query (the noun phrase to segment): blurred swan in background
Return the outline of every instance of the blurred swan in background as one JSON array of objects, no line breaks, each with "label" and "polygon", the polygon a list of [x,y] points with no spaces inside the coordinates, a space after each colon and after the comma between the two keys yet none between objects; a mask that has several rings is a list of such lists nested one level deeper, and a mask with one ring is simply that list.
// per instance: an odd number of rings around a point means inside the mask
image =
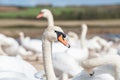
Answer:
[{"label": "blurred swan in background", "polygon": [[3,55],[13,56],[20,55],[24,55],[22,56],[26,55],[31,54],[30,52],[26,51],[23,47],[18,44],[18,43],[14,38],[10,37],[3,35],[5,36],[0,36],[0,44],[1,42],[0,46],[1,50],[4,54]]},{"label": "blurred swan in background", "polygon": [[5,79],[9,80],[13,79],[11,80],[25,80],[23,79],[29,80],[27,79],[32,80],[37,80],[34,76],[35,73],[37,73],[37,71],[32,65],[25,61],[16,57],[4,56],[0,56],[0,80],[7,80]]},{"label": "blurred swan in background", "polygon": [[[112,55],[112,50],[110,50],[111,53],[106,52],[102,53],[101,52],[99,53],[89,53],[89,58],[83,61],[82,60],[82,65],[87,72],[86,72],[78,74],[75,78],[72,79],[74,80],[78,80],[83,78],[83,80],[87,80],[91,79],[98,80],[109,80],[107,79],[112,80],[119,80],[120,75],[120,71],[119,68],[120,70],[120,65],[119,61],[120,57],[118,54],[114,54],[114,52]],[[99,55],[97,56],[91,57],[92,54],[92,56],[95,55]],[[87,74],[85,75],[84,73],[85,73]]]},{"label": "blurred swan in background", "polygon": [[82,46],[80,47],[72,47],[66,51],[66,55],[67,54],[71,56],[80,64],[82,60],[86,59],[87,57],[88,59],[88,49],[85,43],[87,42],[85,42],[86,40],[87,26],[86,27],[84,23],[82,26],[81,37],[80,44],[78,44]]},{"label": "blurred swan in background", "polygon": [[67,34],[68,39],[70,44],[71,44],[71,47],[80,47],[79,43],[80,44],[79,38],[77,34],[77,33],[71,31],[70,30]]},{"label": "blurred swan in background", "polygon": [[95,73],[93,76],[91,76],[85,71],[83,71],[72,79],[73,80],[115,80],[110,74],[106,73],[102,73],[102,75],[97,69],[97,73],[94,69]]},{"label": "blurred swan in background", "polygon": [[[83,66],[86,68],[87,68],[91,69],[91,73],[92,71],[92,69],[96,67],[101,66],[102,66],[104,67],[97,68],[100,69],[101,69],[101,73],[105,73],[105,72],[110,74],[116,79],[114,80],[119,80],[120,78],[120,64],[119,59],[120,61],[120,56],[119,55],[107,54],[105,55],[103,55],[99,57],[95,58],[89,59],[83,62]],[[109,68],[109,66],[113,66],[113,69]],[[102,65],[107,65],[105,66]],[[89,74],[89,71],[88,72]]]},{"label": "blurred swan in background", "polygon": [[[97,55],[97,53],[93,53],[87,52],[87,55],[85,59],[81,60],[81,65],[87,72],[88,70],[88,73],[83,70],[84,71],[80,71],[80,73],[78,75],[74,76],[75,77],[71,80],[109,80],[107,79],[112,80],[114,80],[113,76],[112,76],[108,73],[101,73],[101,70],[96,69],[95,71],[94,69],[95,74],[93,74],[93,70],[92,72],[93,68],[86,67],[90,64],[88,62],[85,67],[83,64],[83,62],[90,59],[89,58],[91,59],[93,56],[96,57],[100,56],[99,52]],[[81,43],[82,41],[81,45],[84,49],[85,47],[87,51],[88,47],[86,45],[86,34],[87,28],[86,24],[83,24],[82,27],[83,31],[81,32],[85,33],[84,32],[86,33],[84,34],[81,34]],[[96,55],[98,56],[95,56]]]},{"label": "blurred swan in background", "polygon": [[0,74],[0,80],[33,80],[29,78],[24,74],[19,72],[6,71],[1,71]]},{"label": "blurred swan in background", "polygon": [[20,32],[19,34],[20,38],[20,42],[23,47],[28,50],[34,52],[32,53],[37,53],[41,55],[42,51],[42,41],[38,39],[32,39],[29,37],[25,37],[23,32]]}]

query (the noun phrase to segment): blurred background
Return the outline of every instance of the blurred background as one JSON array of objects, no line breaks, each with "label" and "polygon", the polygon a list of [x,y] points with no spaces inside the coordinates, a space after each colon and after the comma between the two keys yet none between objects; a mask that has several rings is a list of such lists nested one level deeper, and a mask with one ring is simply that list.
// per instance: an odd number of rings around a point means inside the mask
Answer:
[{"label": "blurred background", "polygon": [[86,23],[88,26],[89,27],[88,34],[95,35],[102,35],[102,34],[115,37],[120,37],[120,0],[94,0],[90,1],[86,0],[62,0],[58,1],[52,0],[12,0],[1,0],[0,3],[0,32],[13,37],[18,38],[18,33],[22,31],[23,32],[27,35],[28,35],[34,38],[40,38],[42,32],[47,25],[47,21],[45,19],[39,20],[36,19],[36,17],[40,11],[41,9],[46,8],[51,10],[54,16],[55,22],[55,24],[61,26],[67,34],[68,31],[73,31],[78,34],[82,33],[80,31],[80,26],[82,23]]}]

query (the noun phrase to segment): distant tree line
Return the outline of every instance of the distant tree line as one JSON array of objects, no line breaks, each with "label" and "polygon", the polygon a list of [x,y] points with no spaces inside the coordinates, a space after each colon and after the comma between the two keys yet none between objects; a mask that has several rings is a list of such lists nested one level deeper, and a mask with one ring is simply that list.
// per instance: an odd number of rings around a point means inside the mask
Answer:
[{"label": "distant tree line", "polygon": [[60,12],[62,13],[58,15],[54,14],[55,18],[55,19],[68,20],[84,20],[89,19],[87,20],[96,19],[116,19],[120,18],[120,6],[116,6],[115,8],[115,6],[107,7],[101,6],[103,7],[84,7],[80,8],[76,7],[75,9],[75,7],[68,11],[67,8],[64,10]]}]

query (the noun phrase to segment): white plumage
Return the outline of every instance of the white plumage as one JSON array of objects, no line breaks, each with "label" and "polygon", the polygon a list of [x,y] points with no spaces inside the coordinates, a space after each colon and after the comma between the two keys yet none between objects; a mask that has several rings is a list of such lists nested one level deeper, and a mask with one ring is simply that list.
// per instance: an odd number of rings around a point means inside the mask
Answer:
[{"label": "white plumage", "polygon": [[[37,71],[32,65],[25,61],[21,59],[14,57],[4,56],[0,56],[0,64],[1,62],[0,67],[0,73],[2,76],[5,72],[5,75],[6,73],[5,78],[9,78],[11,72],[11,75],[15,73],[22,74],[26,76],[26,78],[33,80],[37,80],[34,76],[34,75]],[[16,76],[14,75],[13,75],[14,77]],[[17,74],[16,75],[17,77]]]}]

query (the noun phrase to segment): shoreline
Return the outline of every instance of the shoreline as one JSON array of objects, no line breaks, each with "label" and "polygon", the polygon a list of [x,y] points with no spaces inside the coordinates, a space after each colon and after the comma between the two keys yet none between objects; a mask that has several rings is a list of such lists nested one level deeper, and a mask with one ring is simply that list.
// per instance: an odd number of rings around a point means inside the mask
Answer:
[{"label": "shoreline", "polygon": [[[120,19],[113,19],[109,20],[76,20],[70,21],[72,20],[68,21],[69,20],[65,21],[67,20],[61,21],[56,21],[55,19],[55,25],[60,25],[61,27],[64,26],[66,27],[69,26],[73,27],[72,26],[74,27],[75,26],[79,26],[84,23],[88,24],[90,26],[120,26]],[[0,27],[11,26],[16,26],[20,25],[29,26],[31,25],[36,26],[40,26],[38,27],[43,26],[47,26],[47,21],[46,20],[42,21],[44,20],[36,20],[38,19],[34,20],[30,20],[18,19],[0,19]]]}]

